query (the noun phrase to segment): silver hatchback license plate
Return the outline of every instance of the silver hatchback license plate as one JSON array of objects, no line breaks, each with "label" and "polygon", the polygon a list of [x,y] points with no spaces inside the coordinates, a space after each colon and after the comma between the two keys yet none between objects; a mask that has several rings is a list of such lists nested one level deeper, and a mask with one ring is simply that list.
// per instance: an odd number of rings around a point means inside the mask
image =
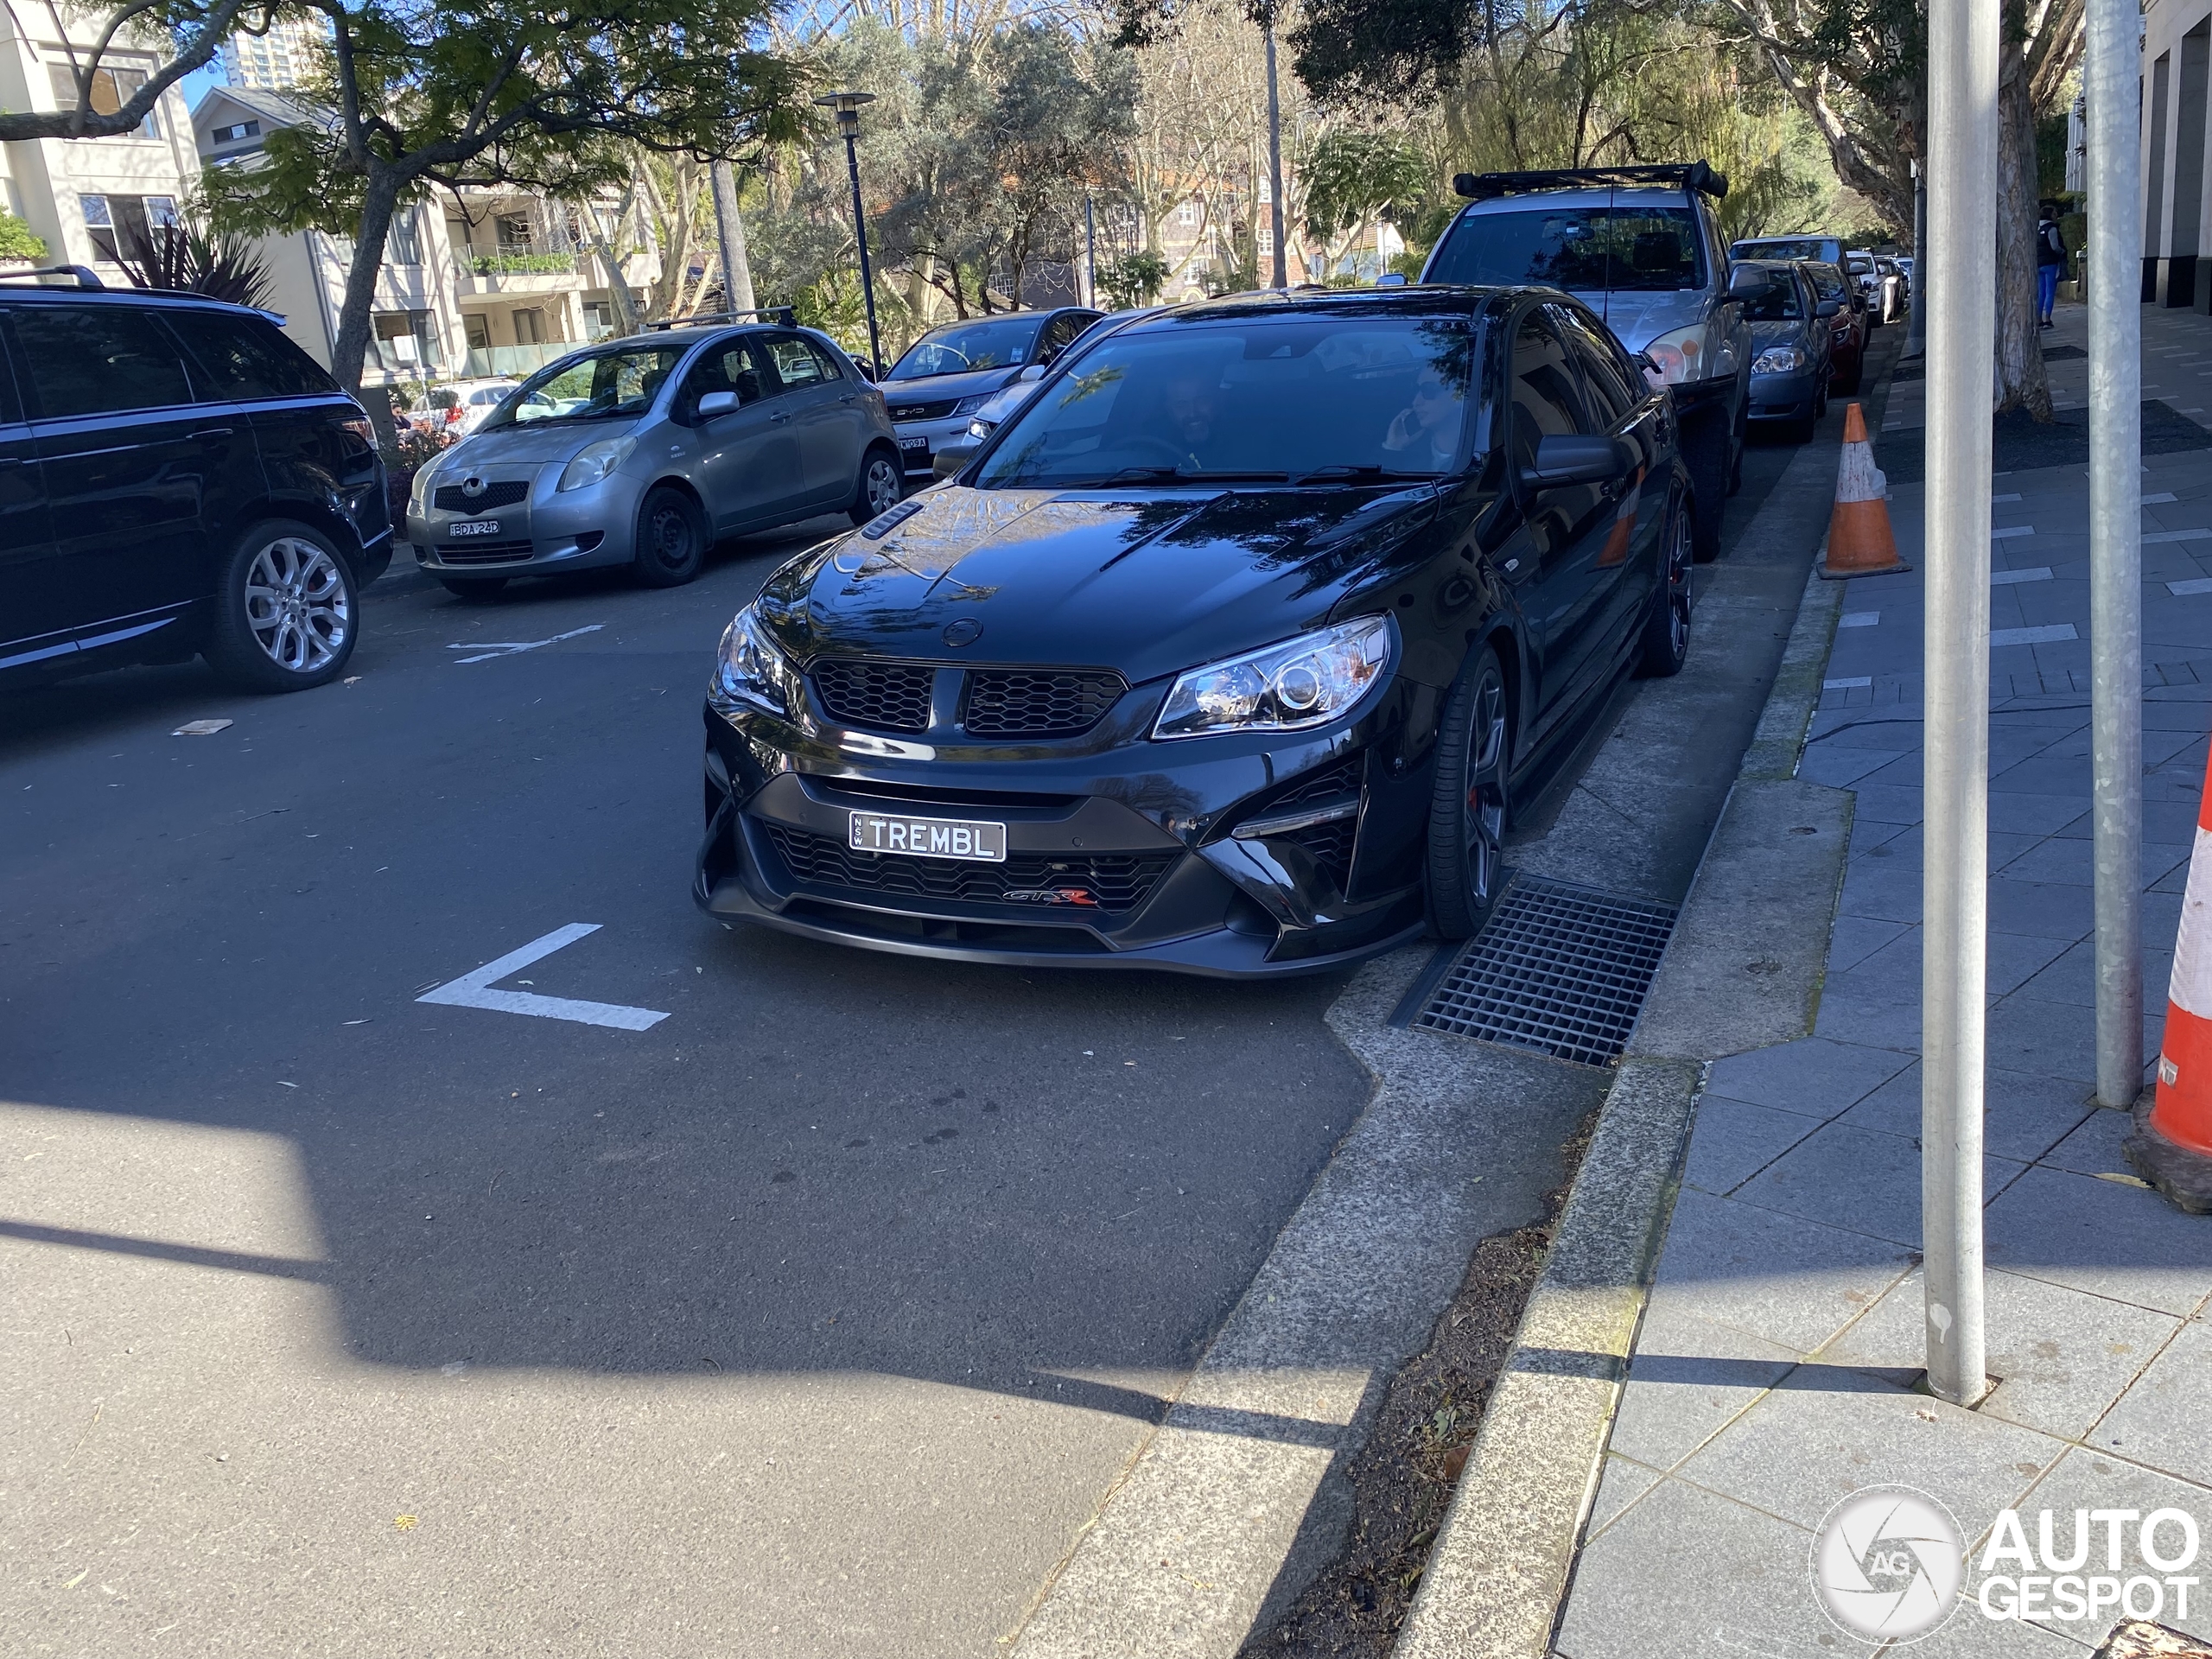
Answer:
[{"label": "silver hatchback license plate", "polygon": [[865,852],[997,862],[1007,860],[1006,826],[1000,823],[938,820],[854,811],[849,814],[849,838],[850,848]]},{"label": "silver hatchback license plate", "polygon": [[475,519],[472,520],[455,520],[448,525],[448,534],[455,538],[497,536],[501,531],[501,523],[497,520]]}]

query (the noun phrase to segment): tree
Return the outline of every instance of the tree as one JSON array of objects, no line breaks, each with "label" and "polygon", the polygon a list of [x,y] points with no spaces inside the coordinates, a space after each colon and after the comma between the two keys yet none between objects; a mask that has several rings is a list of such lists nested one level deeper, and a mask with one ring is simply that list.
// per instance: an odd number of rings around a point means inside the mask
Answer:
[{"label": "tree", "polygon": [[1348,248],[1358,246],[1370,231],[1385,218],[1411,217],[1432,184],[1427,160],[1418,148],[1397,135],[1345,127],[1329,131],[1315,145],[1304,169],[1307,230],[1323,241],[1325,261],[1332,269]]},{"label": "tree", "polygon": [[11,213],[0,209],[0,261],[35,262],[47,257],[48,248],[44,240],[31,231],[27,222]]},{"label": "tree", "polygon": [[626,176],[628,163],[618,140],[668,155],[744,156],[800,132],[807,74],[798,60],[760,49],[755,41],[773,0],[460,0],[431,7],[390,0],[310,0],[332,26],[329,66],[320,84],[302,90],[329,112],[324,123],[283,129],[267,136],[264,162],[250,168],[210,167],[207,184],[219,226],[251,232],[318,228],[353,238],[332,366],[342,385],[358,391],[387,231],[396,207],[433,189],[517,183],[574,200]]},{"label": "tree", "polygon": [[[73,42],[60,13],[48,8],[61,44],[61,60],[74,85],[74,102],[58,110],[0,113],[0,143],[124,136],[140,128],[168,88],[209,62],[224,40],[235,32],[262,33],[290,7],[226,0],[111,0],[110,3],[62,8],[79,24],[90,24],[91,43]],[[143,68],[146,45],[158,41],[168,55],[148,73]]]}]

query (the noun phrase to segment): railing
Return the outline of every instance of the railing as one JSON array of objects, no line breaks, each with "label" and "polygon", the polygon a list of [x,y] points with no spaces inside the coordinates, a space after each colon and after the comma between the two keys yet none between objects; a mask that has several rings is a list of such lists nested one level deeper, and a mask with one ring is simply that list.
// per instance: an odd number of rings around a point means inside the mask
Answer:
[{"label": "railing", "polygon": [[472,378],[512,375],[524,376],[578,348],[580,341],[553,341],[541,343],[470,349],[467,354],[466,374]]},{"label": "railing", "polygon": [[549,251],[504,246],[488,253],[458,248],[454,251],[456,261],[464,275],[478,276],[575,274],[578,268],[579,257],[575,251]]}]

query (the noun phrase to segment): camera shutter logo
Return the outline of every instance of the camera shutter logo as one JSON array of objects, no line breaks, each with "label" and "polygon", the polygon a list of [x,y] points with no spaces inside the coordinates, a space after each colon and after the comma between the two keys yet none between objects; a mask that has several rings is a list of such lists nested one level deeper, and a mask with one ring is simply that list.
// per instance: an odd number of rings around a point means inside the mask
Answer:
[{"label": "camera shutter logo", "polygon": [[1955,1519],[1936,1499],[1909,1487],[1885,1486],[1862,1490],[1838,1503],[1823,1521],[1814,1539],[1811,1564],[1814,1589],[1823,1611],[1841,1630],[1870,1643],[1914,1641],[1938,1629],[1956,1608],[1965,1574],[1965,1541]]}]

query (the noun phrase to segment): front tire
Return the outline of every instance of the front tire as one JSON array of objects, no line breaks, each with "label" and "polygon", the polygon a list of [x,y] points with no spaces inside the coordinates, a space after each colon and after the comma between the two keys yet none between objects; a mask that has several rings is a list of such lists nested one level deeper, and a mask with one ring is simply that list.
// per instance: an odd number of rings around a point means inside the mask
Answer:
[{"label": "front tire", "polygon": [[1511,741],[1510,709],[1500,663],[1494,649],[1485,645],[1471,660],[1452,694],[1438,737],[1436,775],[1428,831],[1427,883],[1429,922],[1433,931],[1444,939],[1465,939],[1475,931],[1497,899],[1503,874],[1503,837],[1508,819]]},{"label": "front tire", "polygon": [[1652,608],[1643,626],[1637,670],[1639,677],[1670,677],[1680,672],[1687,660],[1689,644],[1693,575],[1691,507],[1686,497],[1677,495],[1665,533],[1659,587],[1654,594]]},{"label": "front tire", "polygon": [[903,464],[894,452],[881,445],[870,448],[865,455],[854,500],[847,512],[855,526],[865,524],[898,504],[904,495]]},{"label": "front tire", "polygon": [[268,520],[253,525],[242,537],[226,568],[205,655],[219,676],[243,690],[274,693],[305,690],[325,683],[341,673],[356,642],[358,598],[353,575],[345,558],[324,533],[297,521]]},{"label": "front tire", "polygon": [[632,567],[639,581],[649,588],[670,588],[691,582],[701,573],[709,538],[704,516],[695,500],[683,491],[664,484],[649,490],[639,507]]}]

